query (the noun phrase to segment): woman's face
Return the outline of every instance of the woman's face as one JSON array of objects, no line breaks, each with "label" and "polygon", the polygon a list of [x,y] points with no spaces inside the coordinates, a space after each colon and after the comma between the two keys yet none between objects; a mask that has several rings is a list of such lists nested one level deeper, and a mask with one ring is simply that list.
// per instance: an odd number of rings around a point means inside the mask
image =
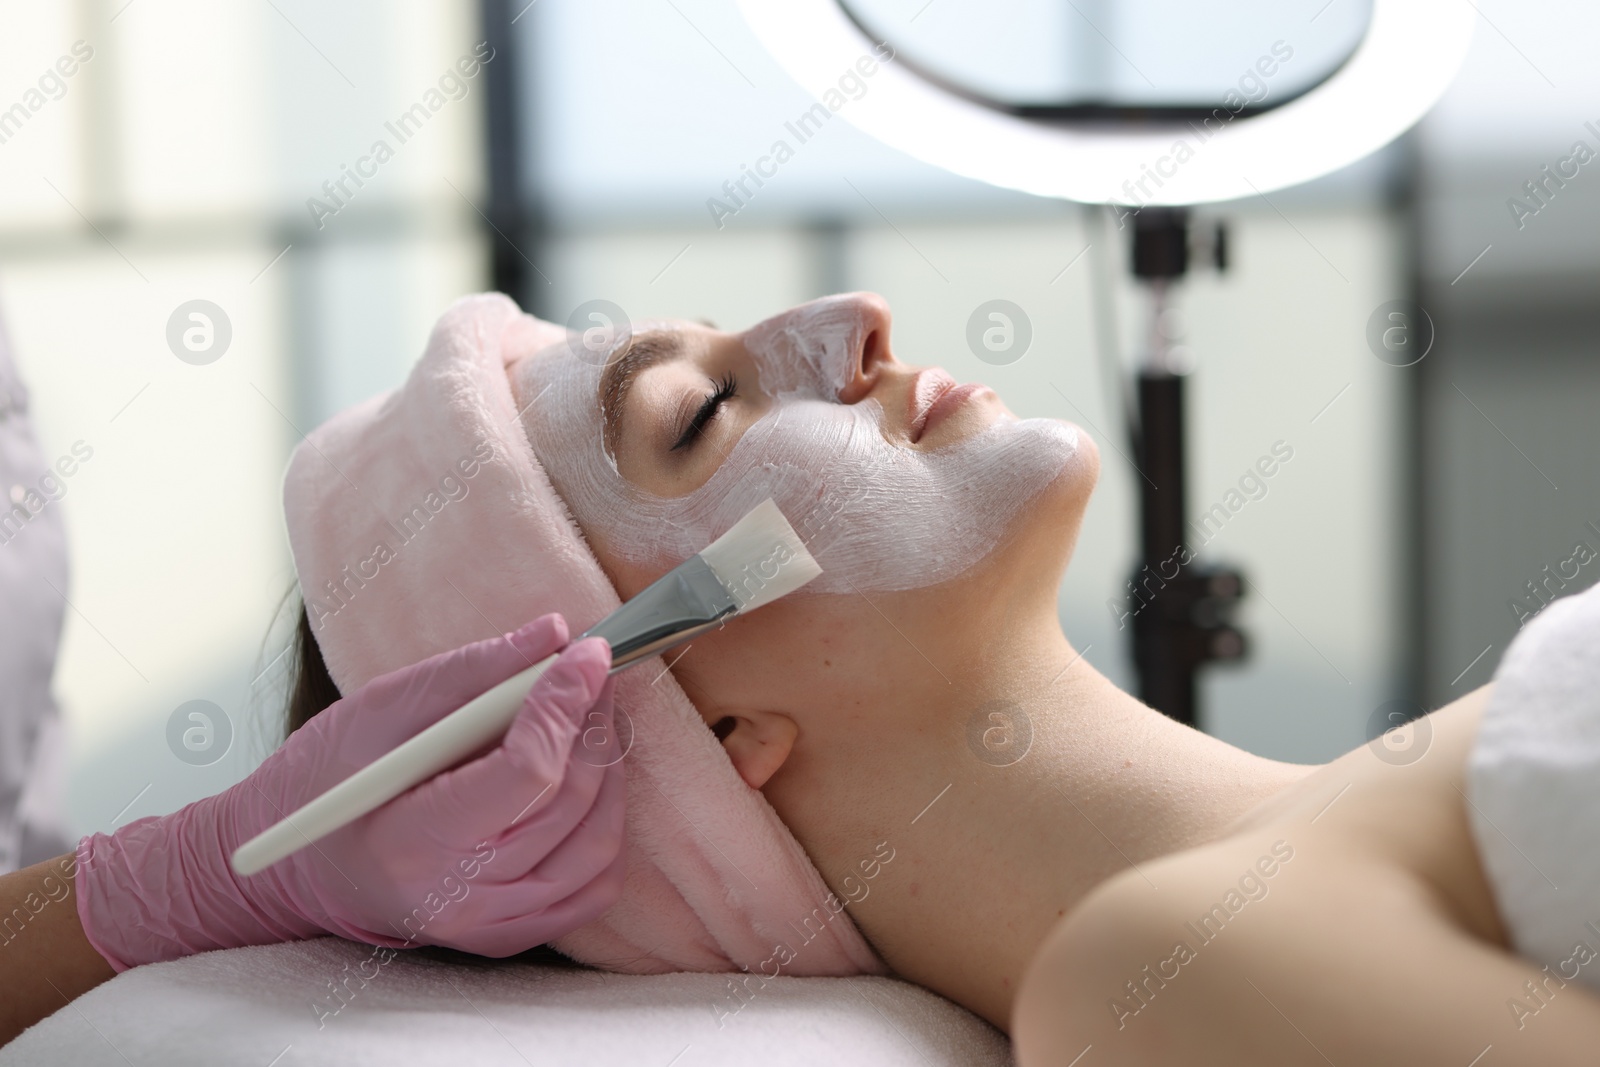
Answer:
[{"label": "woman's face", "polygon": [[[969,437],[1007,414],[996,393],[982,385],[963,386],[948,402],[932,404],[956,383],[944,371],[901,364],[891,352],[888,307],[876,294],[854,294],[808,304],[773,317],[742,334],[723,333],[706,326],[671,321],[646,324],[601,375],[600,410],[610,434],[605,442],[622,478],[658,497],[681,497],[706,484],[753,423],[785,406],[796,409],[804,402],[872,406],[884,454],[890,449],[927,454]],[[769,451],[788,460],[783,446],[796,440],[773,440]]]},{"label": "woman's face", "polygon": [[[984,600],[1020,579],[1053,618],[1056,589],[1099,466],[1093,443],[1070,422],[1016,419],[987,386],[958,384],[944,371],[901,364],[892,351],[889,306],[875,294],[847,294],[800,305],[736,334],[678,320],[634,324],[629,334],[586,347],[577,338],[529,356],[511,370],[513,388],[533,448],[624,600],[709,543],[763,499],[773,497],[823,568],[823,575],[799,592],[695,643],[676,671],[710,722],[729,677],[705,678],[695,663],[766,663],[817,637],[825,646],[852,640],[853,652],[827,661],[857,662],[880,677],[935,614],[946,632],[961,630],[951,621],[981,613]],[[740,700],[760,699],[760,672],[743,671],[757,681],[737,688]]]},{"label": "woman's face", "polygon": [[511,376],[531,444],[624,599],[712,541],[760,501],[773,497],[824,569],[810,593],[895,592],[938,585],[957,578],[991,554],[1054,483],[1093,477],[1092,444],[1069,422],[1015,419],[984,385],[958,385],[943,370],[908,367],[892,354],[888,305],[873,294],[848,294],[804,304],[735,334],[677,320],[640,323],[610,343],[557,345],[524,360]]}]

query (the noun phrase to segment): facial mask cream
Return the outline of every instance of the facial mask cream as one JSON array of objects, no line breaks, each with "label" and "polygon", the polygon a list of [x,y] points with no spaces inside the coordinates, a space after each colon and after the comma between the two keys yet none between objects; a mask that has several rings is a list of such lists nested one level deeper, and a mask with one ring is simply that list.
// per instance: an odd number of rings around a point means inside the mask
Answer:
[{"label": "facial mask cream", "polygon": [[749,426],[710,479],[682,497],[659,498],[626,481],[605,451],[597,391],[603,360],[578,359],[563,345],[547,350],[513,368],[513,384],[531,443],[579,524],[629,563],[669,566],[695,554],[768,496],[777,502],[824,570],[806,591],[841,593],[910,589],[950,580],[981,561],[1004,537],[1014,518],[1072,462],[1079,445],[1076,428],[1055,420],[1005,418],[970,437],[927,452],[890,442],[881,405],[871,399],[851,404],[836,402],[854,365],[863,320],[858,307],[846,297],[815,301],[755,325],[743,339],[758,367],[759,388],[775,398],[769,410]]}]

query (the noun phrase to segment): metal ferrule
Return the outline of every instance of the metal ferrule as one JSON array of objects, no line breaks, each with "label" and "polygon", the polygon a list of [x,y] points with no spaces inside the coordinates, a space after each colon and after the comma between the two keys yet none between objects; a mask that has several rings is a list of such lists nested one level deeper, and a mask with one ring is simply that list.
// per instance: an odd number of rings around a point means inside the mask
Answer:
[{"label": "metal ferrule", "polygon": [[614,674],[636,662],[655,655],[714,628],[738,612],[740,606],[698,554],[663,576],[582,635],[604,637],[612,649],[612,665],[609,673]]}]

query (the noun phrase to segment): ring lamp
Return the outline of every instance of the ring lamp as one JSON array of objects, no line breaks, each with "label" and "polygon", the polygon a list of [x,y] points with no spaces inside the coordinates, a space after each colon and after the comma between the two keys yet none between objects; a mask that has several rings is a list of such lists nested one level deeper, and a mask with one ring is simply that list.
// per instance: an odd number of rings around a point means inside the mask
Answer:
[{"label": "ring lamp", "polygon": [[[1370,21],[1355,51],[1321,82],[1272,106],[1231,108],[1019,106],[985,96],[904,56],[880,64],[871,93],[853,97],[841,113],[867,134],[924,162],[989,184],[1044,197],[1133,208],[1118,219],[1132,218],[1132,269],[1149,293],[1150,339],[1137,375],[1137,403],[1125,402],[1130,442],[1139,470],[1141,565],[1127,585],[1140,607],[1129,609],[1140,698],[1180,722],[1196,723],[1198,669],[1207,662],[1243,659],[1248,640],[1231,618],[1245,582],[1237,568],[1198,561],[1188,552],[1184,370],[1174,358],[1165,313],[1170,288],[1191,265],[1188,206],[1269,193],[1331,173],[1381,148],[1414,124],[1440,97],[1460,67],[1472,38],[1476,8],[1459,0],[1372,0]],[[743,15],[764,46],[802,87],[821,100],[880,43],[842,0],[738,0]],[[1226,266],[1226,245],[1220,223],[1206,252],[1219,268]]]},{"label": "ring lamp", "polygon": [[[1242,659],[1247,638],[1231,619],[1243,591],[1243,575],[1232,567],[1201,562],[1187,554],[1184,371],[1174,359],[1164,313],[1170,288],[1191,264],[1188,205],[1233,200],[1291,187],[1343,168],[1386,145],[1419,120],[1444,92],[1466,57],[1477,9],[1459,0],[1372,0],[1370,20],[1354,52],[1318,84],[1269,106],[1255,107],[1240,99],[1211,111],[1183,107],[1021,106],[994,98],[926,67],[912,55],[891,56],[875,72],[872,93],[853,97],[841,113],[865,133],[926,163],[989,184],[1044,197],[1132,208],[1132,270],[1150,293],[1150,340],[1137,375],[1137,403],[1125,402],[1130,440],[1140,471],[1141,566],[1127,585],[1141,601],[1132,621],[1132,646],[1141,699],[1181,722],[1196,723],[1198,669],[1208,661]],[[854,12],[859,0],[737,0],[748,25],[787,73],[818,100],[827,100],[844,72],[881,57],[879,36]],[[1219,223],[1207,257],[1225,267],[1226,246]]]},{"label": "ring lamp", "polygon": [[[1254,113],[1216,109],[1226,122],[1070,123],[997,109],[920,76],[903,64],[888,61],[874,77],[873,91],[841,111],[850,122],[877,139],[924,162],[979,181],[1040,196],[1091,203],[1132,206],[1185,205],[1225,201],[1278,190],[1331,173],[1379,149],[1409,128],[1438,100],[1465,59],[1477,10],[1461,0],[1373,0],[1370,24],[1356,51],[1324,82],[1281,105]],[[738,0],[742,14],[762,44],[803,88],[820,99],[857,60],[878,45],[834,0]]]}]

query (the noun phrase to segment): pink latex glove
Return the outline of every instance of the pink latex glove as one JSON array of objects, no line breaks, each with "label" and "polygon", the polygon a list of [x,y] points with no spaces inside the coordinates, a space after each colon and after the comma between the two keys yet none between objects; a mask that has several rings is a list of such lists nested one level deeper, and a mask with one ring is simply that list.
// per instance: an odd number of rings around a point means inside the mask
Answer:
[{"label": "pink latex glove", "polygon": [[334,935],[392,948],[434,943],[496,958],[511,955],[561,936],[601,915],[619,898],[624,875],[622,754],[613,728],[609,648],[598,638],[568,647],[535,685],[503,742],[413,788],[361,818],[251,877],[235,875],[229,861],[237,846],[474,697],[565,645],[569,629],[560,615],[547,615],[504,637],[472,644],[374,679],[313,717],[243,782],[166,816],[141,818],[111,833],[85,836],[77,848],[77,907],[85,935],[116,971],[213,949]]}]

